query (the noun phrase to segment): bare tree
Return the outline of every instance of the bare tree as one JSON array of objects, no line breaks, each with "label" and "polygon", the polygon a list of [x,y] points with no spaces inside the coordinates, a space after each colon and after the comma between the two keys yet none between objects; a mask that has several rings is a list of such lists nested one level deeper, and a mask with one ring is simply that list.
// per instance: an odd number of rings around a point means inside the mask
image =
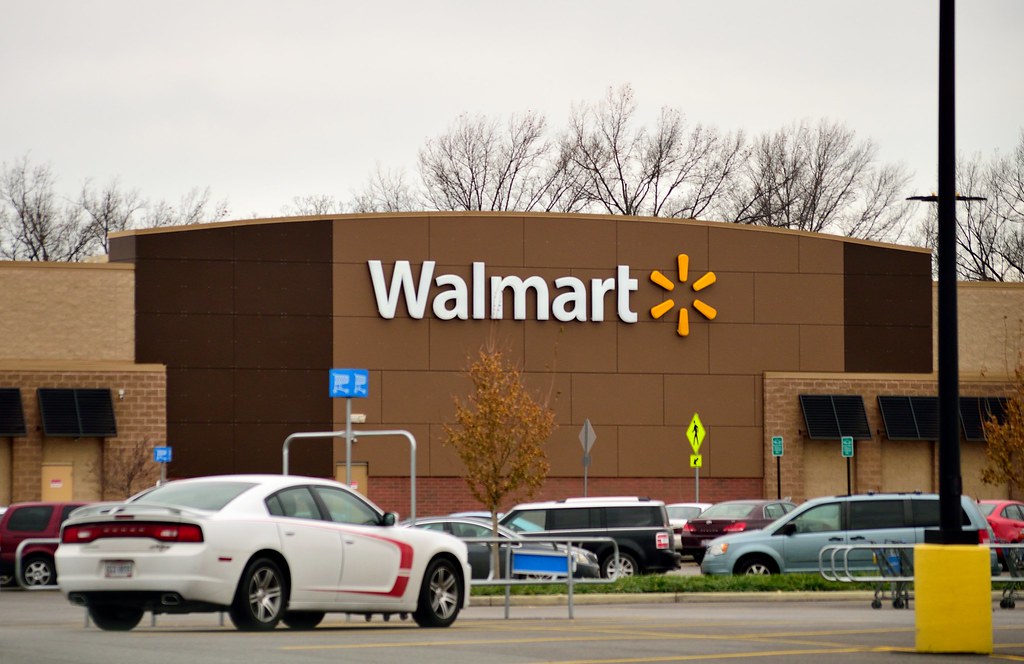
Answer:
[{"label": "bare tree", "polygon": [[[1019,142],[1015,152],[1008,156],[996,155],[988,161],[977,155],[970,159],[962,157],[958,160],[956,176],[958,195],[982,200],[961,200],[956,209],[957,277],[969,281],[1024,281],[1024,131]],[[924,245],[937,248],[937,210],[934,204],[929,206],[928,216],[923,226]]]},{"label": "bare tree", "polygon": [[714,205],[742,161],[744,139],[742,135],[722,136],[716,129],[699,125],[688,129],[681,113],[675,109],[663,108],[653,131],[634,126],[637,107],[632,88],[627,85],[615,90],[610,88],[604,99],[597,103],[576,108],[572,113],[565,147],[575,166],[582,170],[583,199],[612,214],[660,216],[697,216]]},{"label": "bare tree", "polygon": [[82,209],[76,204],[62,201],[54,191],[55,178],[49,165],[33,165],[25,155],[9,166],[5,163],[0,168],[0,256],[15,260],[42,261],[76,261],[86,256],[95,245],[94,240],[82,220]]},{"label": "bare tree", "polygon": [[352,211],[361,213],[374,212],[396,212],[413,211],[422,207],[417,196],[406,181],[404,170],[394,171],[384,170],[378,162],[375,173],[371,177],[362,191],[353,195]]},{"label": "bare tree", "polygon": [[513,115],[502,131],[497,121],[483,116],[471,117],[462,114],[447,132],[429,140],[419,153],[419,168],[428,204],[440,210],[508,210],[529,211],[551,205],[565,204],[563,194],[553,195],[552,188],[561,182],[559,168],[561,161],[555,157],[556,148],[544,138],[548,122],[543,116],[531,111],[518,116]]},{"label": "bare tree", "polygon": [[316,195],[297,196],[292,199],[292,203],[284,207],[282,211],[285,215],[292,216],[319,215],[340,214],[344,212],[344,204],[329,195],[322,194]]},{"label": "bare tree", "polygon": [[876,163],[877,148],[870,140],[858,141],[853,131],[838,123],[821,120],[815,127],[804,123],[758,137],[753,143],[743,174],[731,195],[729,204],[722,209],[724,218],[730,221],[775,227],[839,234],[865,239],[895,241],[900,237],[913,212],[902,193],[909,179],[902,165],[880,165]]},{"label": "bare tree", "polygon": [[153,459],[153,445],[149,439],[141,439],[122,446],[113,446],[106,449],[102,460],[99,464],[89,463],[89,472],[101,476],[103,499],[108,500],[121,500],[157,483],[160,476],[159,466]]},{"label": "bare tree", "polygon": [[145,205],[137,190],[122,190],[116,177],[105,188],[94,190],[88,180],[84,185],[78,202],[86,218],[86,231],[105,253],[109,253],[109,233],[132,229]]},{"label": "bare tree", "polygon": [[189,225],[224,220],[229,212],[227,201],[211,202],[211,192],[209,187],[202,189],[195,187],[180,198],[177,207],[163,200],[147,207],[142,224],[146,227],[156,227],[180,225]]}]

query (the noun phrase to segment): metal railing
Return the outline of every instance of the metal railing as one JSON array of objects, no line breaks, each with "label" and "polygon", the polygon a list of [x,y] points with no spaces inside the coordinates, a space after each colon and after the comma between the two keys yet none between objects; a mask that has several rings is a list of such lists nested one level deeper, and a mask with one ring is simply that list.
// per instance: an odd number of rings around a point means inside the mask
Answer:
[{"label": "metal railing", "polygon": [[[893,581],[913,582],[914,578],[913,573],[888,575],[881,573],[877,561],[873,559],[868,563],[869,559],[866,554],[861,561],[856,561],[851,567],[850,556],[852,552],[865,551],[876,556],[884,550],[907,551],[909,556],[917,545],[905,543],[866,543],[860,544],[830,545],[822,548],[819,554],[819,572],[826,580],[842,582],[860,582],[873,583]],[[990,578],[993,583],[1003,583],[1024,582],[1024,571],[1011,568],[1006,574],[994,575]],[[1024,559],[1024,543],[987,543],[981,546],[990,549],[1006,549],[1018,552],[1019,559]],[[866,571],[865,566],[875,568]],[[878,574],[870,574],[875,570]]]},{"label": "metal railing", "polygon": [[[601,577],[600,561],[597,578],[584,578],[578,579],[574,577],[573,548],[580,544],[610,544],[613,548],[613,564],[617,570],[620,563],[618,542],[609,537],[568,538],[546,537],[531,537],[515,540],[499,537],[479,537],[462,539],[468,544],[474,543],[497,545],[499,549],[499,556],[503,556],[505,576],[501,576],[501,570],[493,570],[493,558],[489,557],[489,571],[487,579],[471,579],[470,586],[505,586],[504,618],[509,619],[511,591],[512,586],[523,585],[543,585],[558,584],[565,585],[567,590],[568,617],[572,620],[574,612],[574,588],[579,585],[608,585],[616,580]],[[564,559],[565,564],[555,571],[553,567],[549,569],[534,569],[526,570],[516,568],[515,553],[521,544],[553,544],[551,559]],[[558,552],[557,545],[565,545],[564,557]],[[531,550],[528,555],[544,555]],[[519,574],[521,578],[513,578]]]}]

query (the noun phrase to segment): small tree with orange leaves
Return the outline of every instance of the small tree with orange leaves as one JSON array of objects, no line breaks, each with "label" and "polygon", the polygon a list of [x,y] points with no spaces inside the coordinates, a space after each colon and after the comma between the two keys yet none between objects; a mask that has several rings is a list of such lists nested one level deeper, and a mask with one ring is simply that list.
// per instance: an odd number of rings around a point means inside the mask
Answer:
[{"label": "small tree with orange leaves", "polygon": [[990,414],[983,423],[984,432],[987,443],[986,452],[986,463],[982,470],[982,481],[988,484],[1008,486],[1012,495],[1018,495],[1024,482],[1024,367],[1018,367],[1015,373],[1016,379],[1014,387],[1008,398],[1002,422]]},{"label": "small tree with orange leaves", "polygon": [[[468,371],[474,390],[466,401],[455,398],[455,425],[445,424],[446,445],[453,447],[466,468],[465,480],[471,493],[492,515],[492,531],[497,532],[497,513],[507,496],[522,490],[529,497],[541,486],[550,468],[542,445],[555,428],[554,413],[546,404],[535,400],[523,383],[519,369],[509,362],[502,352],[491,347],[482,349]],[[492,547],[492,569],[498,570],[498,547]]]}]

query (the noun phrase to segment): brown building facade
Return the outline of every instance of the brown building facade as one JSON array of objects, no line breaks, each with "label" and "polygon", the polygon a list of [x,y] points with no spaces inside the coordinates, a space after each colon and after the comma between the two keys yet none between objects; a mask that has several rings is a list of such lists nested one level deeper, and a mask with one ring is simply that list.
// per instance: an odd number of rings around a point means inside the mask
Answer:
[{"label": "brown building facade", "polygon": [[[283,440],[293,432],[342,430],[345,404],[328,396],[328,368],[369,369],[369,397],[353,401],[353,410],[367,417],[360,429],[404,429],[416,436],[419,513],[476,508],[460,480],[461,464],[443,442],[442,424],[453,420],[453,398],[468,394],[467,361],[491,338],[518,360],[535,390],[552,394],[558,427],[546,446],[552,470],[540,498],[583,494],[580,428],[588,418],[597,435],[588,472],[589,494],[644,494],[670,501],[775,495],[777,485],[769,441],[776,434],[787,439],[781,467],[784,493],[800,499],[822,492],[846,492],[846,473],[837,442],[810,441],[801,427],[799,393],[860,393],[877,432],[876,396],[889,390],[934,394],[931,256],[925,250],[796,232],[696,221],[550,214],[420,213],[262,220],[132,232],[111,239],[111,262],[135,267],[135,362],[167,366],[167,442],[175,448],[171,476],[247,471],[280,472]],[[405,510],[409,503],[409,452],[404,440],[369,436],[353,444],[352,463],[366,468],[366,493],[388,509]],[[923,464],[922,477],[934,476],[931,446],[885,444],[884,433],[857,443],[855,490],[886,488],[896,483],[886,462]],[[302,440],[290,451],[291,472],[337,476],[345,445]],[[706,428],[698,475],[684,431],[696,412]],[[1006,388],[1004,380],[982,380],[981,391]]]}]

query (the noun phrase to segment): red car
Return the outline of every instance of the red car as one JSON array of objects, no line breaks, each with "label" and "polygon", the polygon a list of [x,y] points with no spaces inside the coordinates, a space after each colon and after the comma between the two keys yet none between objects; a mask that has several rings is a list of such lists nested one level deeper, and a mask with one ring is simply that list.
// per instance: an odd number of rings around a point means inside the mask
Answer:
[{"label": "red car", "polygon": [[57,574],[54,559],[61,525],[71,511],[87,503],[79,502],[25,502],[11,505],[0,518],[0,585],[12,585],[15,578],[15,557],[18,546],[25,540],[47,539],[54,541],[43,543],[30,543],[23,548],[21,561],[23,582],[29,586],[55,586]]},{"label": "red car", "polygon": [[988,521],[995,535],[996,541],[1011,542],[1019,542],[1024,541],[1024,503],[1013,500],[980,500],[979,508]]},{"label": "red car", "polygon": [[712,539],[720,536],[743,531],[760,529],[794,509],[797,505],[787,500],[759,500],[739,500],[727,501],[715,504],[700,513],[698,517],[688,520],[683,529],[681,538],[682,544],[682,554],[692,556],[699,565],[703,560],[706,549]]}]

